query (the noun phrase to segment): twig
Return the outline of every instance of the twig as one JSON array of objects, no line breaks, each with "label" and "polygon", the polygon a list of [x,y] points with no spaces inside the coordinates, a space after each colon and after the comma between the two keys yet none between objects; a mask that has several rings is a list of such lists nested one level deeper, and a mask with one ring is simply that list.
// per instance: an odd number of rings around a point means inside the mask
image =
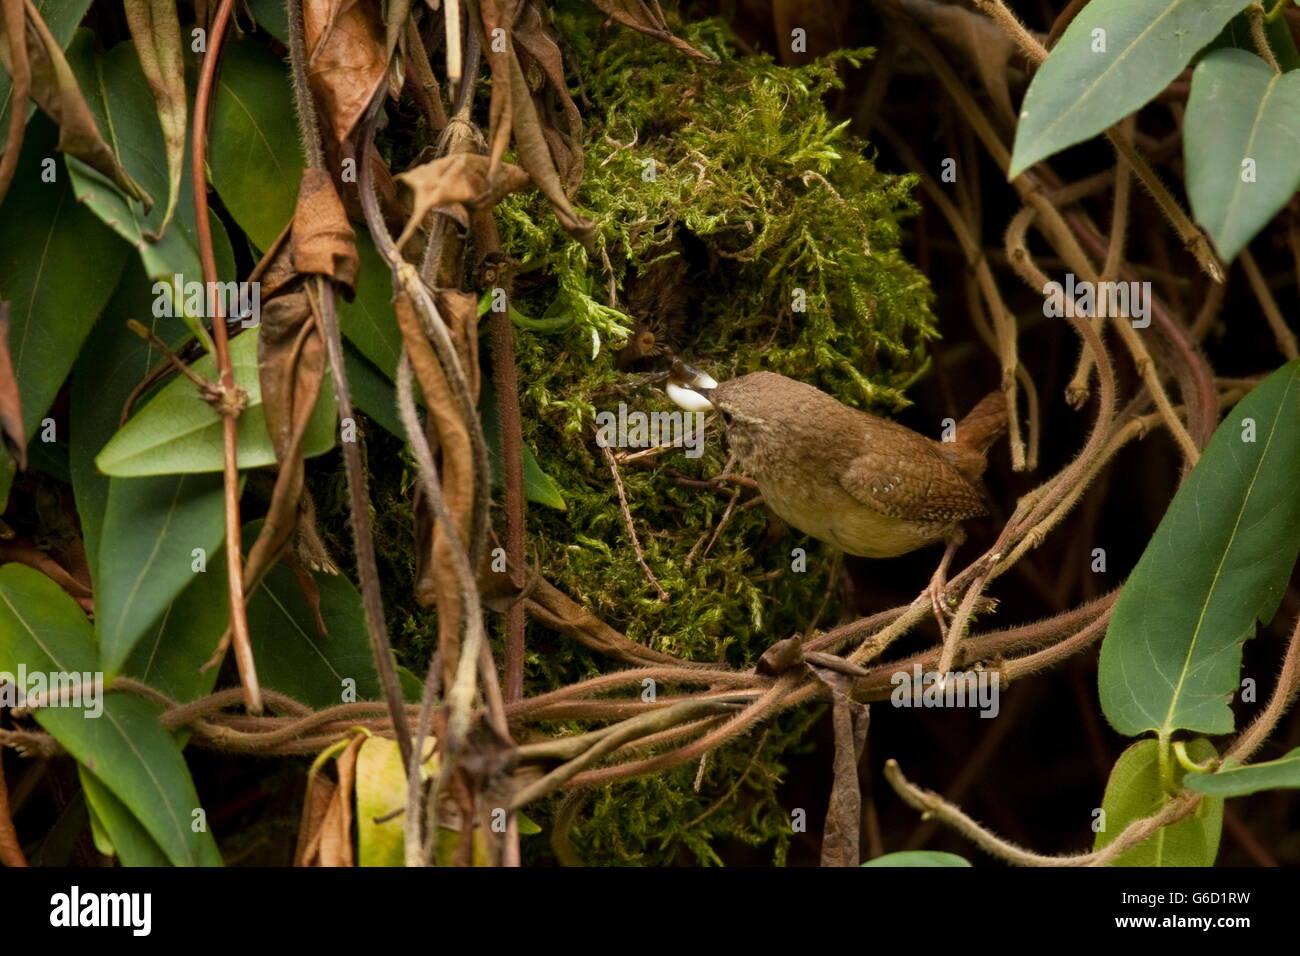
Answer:
[{"label": "twig", "polygon": [[226,400],[214,405],[223,419],[223,474],[225,517],[225,545],[232,640],[247,709],[254,714],[262,713],[262,698],[252,651],[245,605],[242,568],[241,525],[239,508],[238,421],[242,389],[235,382],[229,349],[227,330],[217,284],[219,280],[212,239],[207,202],[206,158],[208,118],[217,67],[235,0],[221,0],[211,27],[208,50],[203,59],[196,91],[192,132],[192,174],[199,256],[208,293],[206,305],[211,321],[219,384]]},{"label": "twig", "polygon": [[[404,767],[411,766],[412,745],[400,683],[396,671],[384,610],[371,525],[366,477],[358,442],[344,440],[342,447],[349,497],[349,508],[364,612],[378,679],[387,704]],[[335,305],[335,291],[332,283],[323,276],[315,276],[308,285],[309,299],[317,313],[328,356],[340,422],[355,419]],[[324,157],[315,112],[306,74],[302,12],[295,0],[289,0],[290,46],[294,92],[301,136],[310,167],[323,169]],[[360,166],[363,183],[370,168],[362,148]]]},{"label": "twig", "polygon": [[909,782],[903,775],[896,760],[890,759],[885,764],[885,777],[898,794],[912,807],[933,816],[962,834],[988,853],[1016,865],[1025,866],[1104,866],[1128,850],[1142,843],[1160,829],[1185,818],[1195,812],[1203,799],[1202,795],[1184,790],[1153,816],[1133,821],[1105,847],[1094,852],[1064,856],[1051,856],[1034,853],[1008,842],[982,827],[958,808],[931,791],[924,790]]},{"label": "twig", "polygon": [[1300,354],[1297,350],[1297,337],[1288,326],[1274,297],[1252,253],[1244,247],[1239,254],[1239,259],[1246,274],[1253,292],[1264,314],[1277,343],[1279,350],[1287,360],[1296,359]]},{"label": "twig", "polygon": [[[15,829],[12,818],[8,790],[4,768],[4,753],[0,748],[0,862],[7,867],[27,867],[27,862]],[[16,110],[21,108],[21,104],[17,103],[12,107]]]},{"label": "twig", "polygon": [[1259,0],[1254,0],[1245,12],[1250,24],[1250,28],[1253,42],[1259,55],[1272,69],[1276,73],[1280,73],[1281,69],[1268,41],[1264,26],[1266,13],[1262,4]]},{"label": "twig", "polygon": [[631,540],[636,558],[647,580],[656,589],[659,601],[667,601],[669,596],[657,579],[645,560],[632,517],[619,471],[618,464],[608,446],[600,442],[601,448],[614,480],[622,514]]}]

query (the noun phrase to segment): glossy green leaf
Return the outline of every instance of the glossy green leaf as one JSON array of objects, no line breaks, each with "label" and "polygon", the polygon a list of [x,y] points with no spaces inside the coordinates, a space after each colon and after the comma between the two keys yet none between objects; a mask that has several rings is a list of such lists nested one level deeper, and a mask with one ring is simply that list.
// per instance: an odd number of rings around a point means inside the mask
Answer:
[{"label": "glossy green leaf", "polygon": [[1182,783],[1188,788],[1204,794],[1220,797],[1236,797],[1271,789],[1300,789],[1300,748],[1295,748],[1279,759],[1243,766],[1228,766],[1215,773],[1188,772]]},{"label": "glossy green leaf", "polygon": [[[167,196],[169,188],[167,158],[154,97],[140,67],[133,43],[124,41],[102,56],[94,53],[90,31],[82,30],[70,49],[69,60],[101,130],[132,177],[154,197]],[[147,277],[167,282],[158,291],[177,312],[184,312],[185,297],[172,304],[172,276],[181,275],[183,282],[202,281],[191,177],[183,176],[175,216],[160,239],[155,237],[167,214],[166,203],[158,202],[147,214],[140,202],[131,199],[105,177],[73,158],[67,162],[76,197],[139,252]],[[225,228],[220,219],[212,215],[210,225],[219,270],[223,279],[234,279],[234,262]],[[191,330],[197,330],[197,317],[192,318]],[[147,315],[134,315],[143,322]],[[184,161],[189,167],[188,149]]]},{"label": "glossy green leaf", "polygon": [[225,44],[210,136],[208,163],[212,181],[229,211],[259,249],[268,250],[293,216],[304,161],[300,145],[291,85],[285,64],[255,39],[233,37]]},{"label": "glossy green leaf", "polygon": [[[1131,822],[1154,815],[1164,805],[1166,798],[1159,779],[1158,755],[1159,743],[1152,739],[1144,739],[1130,746],[1116,761],[1108,781],[1103,802],[1105,829],[1095,834],[1094,849],[1103,849]],[[1223,799],[1211,798],[1194,815],[1159,830],[1144,842],[1120,855],[1111,865],[1125,867],[1212,866],[1216,858],[1222,829]],[[1200,763],[1217,755],[1214,748],[1206,739],[1198,738],[1188,744],[1188,754]]]},{"label": "glossy green leaf", "polygon": [[936,851],[904,851],[884,855],[863,863],[861,867],[971,867],[970,862],[955,854]]},{"label": "glossy green leaf", "polygon": [[[280,562],[272,568],[249,601],[248,616],[252,647],[262,685],[279,691],[317,709],[342,703],[346,680],[354,681],[356,700],[375,699],[381,697],[359,592],[345,576],[311,572],[320,594],[320,612],[329,633],[320,634],[308,601],[291,569]],[[253,541],[261,522],[252,522],[244,528],[245,547]]]},{"label": "glossy green leaf", "polygon": [[1179,728],[1214,734],[1231,732],[1235,723],[1228,702],[1238,683],[1243,641],[1254,635],[1255,621],[1268,622],[1276,610],[1300,549],[1300,497],[1295,494],[1296,475],[1300,473],[1300,361],[1292,361],[1266,379],[1229,412],[1191,473],[1183,483],[1115,604],[1100,656],[1099,685],[1102,708],[1115,730],[1132,737],[1150,729],[1166,737]]},{"label": "glossy green leaf", "polygon": [[[74,199],[66,168],[54,163],[55,183],[41,182],[42,160],[55,156],[56,129],[40,116],[30,123],[13,184],[0,210],[0,300],[11,301],[9,345],[20,390],[25,431],[30,441],[69,372],[82,344],[117,283],[128,252],[127,246]],[[9,455],[0,455],[0,461],[9,462]]]},{"label": "glossy green leaf", "polygon": [[[489,463],[492,470],[494,488],[504,487],[501,433],[495,391],[491,382],[485,379],[482,384],[480,398],[480,414],[485,440],[488,447]],[[528,500],[560,510],[566,510],[567,506],[560,490],[554,482],[541,468],[531,450],[525,443],[523,458],[523,478],[525,495]]]},{"label": "glossy green leaf", "polygon": [[[34,711],[37,721],[131,811],[175,865],[220,865],[220,856],[210,834],[191,829],[192,813],[200,807],[189,772],[174,738],[158,722],[160,707],[137,696],[112,691],[99,698],[103,711],[96,717],[94,707],[44,707]],[[0,568],[0,669],[16,674],[21,664],[29,673],[92,674],[100,669],[92,629],[83,612],[63,590],[39,572],[13,562]]]},{"label": "glossy green leaf", "polygon": [[[1257,49],[1252,33],[1248,14],[1244,11],[1234,16],[1215,39],[1192,60],[1194,64],[1216,50],[1233,48],[1255,53]],[[1285,16],[1273,20],[1266,19],[1264,29],[1269,46],[1283,71],[1300,68],[1300,52],[1291,34]]]},{"label": "glossy green leaf", "polygon": [[353,405],[362,411],[381,427],[393,435],[405,437],[396,405],[396,391],[392,381],[361,355],[358,349],[350,342],[344,342],[345,365]]},{"label": "glossy green leaf", "polygon": [[[109,856],[118,856],[124,866],[170,866],[170,861],[140,822],[110,790],[83,766],[78,766],[79,776],[89,809],[97,849]],[[106,848],[101,841],[108,843]]]},{"label": "glossy green leaf", "polygon": [[[110,680],[115,677],[146,630],[160,617],[176,596],[196,579],[196,566],[205,567],[223,539],[225,513],[221,473],[176,476],[170,475],[116,480],[111,486],[101,535],[112,547],[102,552],[96,583],[96,620],[103,669]],[[200,573],[222,576],[222,567],[216,565]]]},{"label": "glossy green leaf", "polygon": [[1196,221],[1206,229],[1222,259],[1230,262],[1289,200],[1300,186],[1300,70],[1279,74],[1253,53],[1226,48],[1210,54],[1194,70],[1184,125],[1184,152],[1187,188]]},{"label": "glossy green leaf", "polygon": [[[78,25],[88,10],[91,0],[33,0],[34,5],[61,48],[67,48],[75,33]],[[7,70],[0,67],[0,150],[7,144],[12,103],[12,84]],[[26,108],[29,117],[37,107],[29,101]]]},{"label": "glossy green leaf", "polygon": [[162,340],[178,346],[186,334],[186,327],[179,318],[153,317],[151,283],[138,260],[128,262],[117,287],[81,351],[69,380],[69,468],[91,576],[98,573],[97,558],[99,535],[112,479],[98,471],[94,459],[118,428],[124,404],[133,390],[163,358],[125,325],[128,318],[136,318]]},{"label": "glossy green leaf", "polygon": [[1065,148],[1095,136],[1150,101],[1174,80],[1200,48],[1212,41],[1230,19],[1247,5],[1241,0],[1091,0],[1079,12],[1035,74],[1023,100],[1009,172],[1013,178],[1033,164]]},{"label": "glossy green leaf", "polygon": [[[113,437],[96,458],[96,464],[103,473],[120,477],[221,471],[223,466],[222,423],[217,413],[199,397],[195,384],[178,375],[138,412]],[[250,332],[231,341],[230,352],[235,379],[248,392],[248,404],[238,421],[238,460],[241,468],[261,467],[277,461],[266,427],[257,368],[257,336]],[[324,453],[335,446],[337,411],[332,388],[324,387],[304,435],[303,454],[308,457]],[[194,370],[210,382],[216,380],[215,357],[207,354],[191,365]]]},{"label": "glossy green leaf", "polygon": [[248,0],[248,9],[252,14],[258,26],[265,30],[287,47],[289,43],[288,30],[288,19],[285,5],[279,0]]},{"label": "glossy green leaf", "polygon": [[350,304],[341,297],[336,298],[341,333],[391,381],[395,377],[402,346],[401,333],[397,326],[392,300],[391,273],[366,230],[356,226],[356,240],[360,269],[355,298]]},{"label": "glossy green leaf", "polygon": [[226,585],[224,548],[218,548],[209,555],[207,572],[192,575],[193,580],[170,601],[156,620],[149,625],[137,642],[121,673],[146,683],[176,701],[188,702],[211,693],[220,671],[218,667],[199,670],[211,658],[229,622],[228,593]]}]

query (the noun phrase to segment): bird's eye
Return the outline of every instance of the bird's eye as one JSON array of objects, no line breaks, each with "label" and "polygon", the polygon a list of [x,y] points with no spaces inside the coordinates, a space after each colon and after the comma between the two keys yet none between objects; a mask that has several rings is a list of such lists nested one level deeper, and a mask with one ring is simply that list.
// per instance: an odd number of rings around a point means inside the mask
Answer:
[{"label": "bird's eye", "polygon": [[732,422],[732,415],[729,411],[721,411],[721,416],[724,422],[724,424],[729,426]]}]

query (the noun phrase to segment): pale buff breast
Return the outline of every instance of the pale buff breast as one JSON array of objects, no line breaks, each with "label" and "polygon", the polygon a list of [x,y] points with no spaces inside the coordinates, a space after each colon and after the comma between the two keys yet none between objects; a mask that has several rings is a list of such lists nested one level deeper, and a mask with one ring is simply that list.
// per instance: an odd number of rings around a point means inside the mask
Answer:
[{"label": "pale buff breast", "polygon": [[871,558],[895,557],[943,540],[955,526],[951,523],[904,521],[884,515],[865,506],[839,487],[823,483],[795,485],[774,480],[770,475],[755,475],[756,480],[766,502],[776,514],[791,526],[813,537],[831,544],[852,555]]}]

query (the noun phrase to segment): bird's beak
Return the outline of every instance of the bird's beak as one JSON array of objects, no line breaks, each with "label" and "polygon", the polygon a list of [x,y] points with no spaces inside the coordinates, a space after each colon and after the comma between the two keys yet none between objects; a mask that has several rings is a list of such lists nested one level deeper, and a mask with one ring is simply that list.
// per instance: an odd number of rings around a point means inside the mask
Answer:
[{"label": "bird's beak", "polygon": [[673,363],[665,389],[668,396],[680,407],[689,412],[706,411],[713,409],[711,396],[718,383],[710,376],[688,365],[676,358]]}]

